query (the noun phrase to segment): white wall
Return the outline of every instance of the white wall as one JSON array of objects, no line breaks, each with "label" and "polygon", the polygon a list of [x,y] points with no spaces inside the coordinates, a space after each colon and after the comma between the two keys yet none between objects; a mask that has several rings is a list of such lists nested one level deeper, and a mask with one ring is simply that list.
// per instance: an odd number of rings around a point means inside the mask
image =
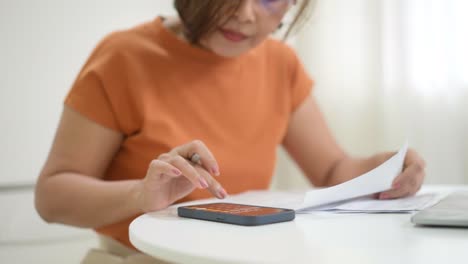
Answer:
[{"label": "white wall", "polygon": [[2,150],[0,154],[0,185],[34,182],[49,150],[61,110],[64,97],[85,60],[95,45],[103,36],[112,31],[128,27],[153,18],[160,14],[174,14],[171,0],[141,0],[137,1],[115,0],[102,0],[98,1],[88,0],[73,1],[53,0],[34,1],[30,0],[16,0],[14,1],[0,1],[0,118],[1,130],[0,145]]},{"label": "white wall", "polygon": [[465,57],[468,53],[459,44],[466,42],[467,20],[461,11],[467,5],[465,0],[435,1],[403,0],[320,0],[313,18],[297,39],[299,53],[309,71],[316,79],[315,93],[330,127],[341,145],[351,154],[366,155],[381,151],[396,150],[407,138],[410,144],[427,162],[425,184],[468,184],[467,148],[468,142],[466,136],[468,124],[466,102],[468,95],[468,84],[464,78],[458,76],[468,76]]},{"label": "white wall", "polygon": [[[376,117],[374,104],[380,77],[379,52],[379,29],[378,18],[378,1],[370,0],[355,0],[351,1],[329,0],[323,0],[318,2],[317,8],[312,19],[302,31],[298,41],[300,54],[307,68],[316,81],[315,93],[327,118],[328,122],[341,145],[347,150],[355,154],[368,154],[375,151],[376,133]],[[369,87],[376,87],[370,90]]]},{"label": "white wall", "polygon": [[[351,154],[365,156],[376,152],[379,132],[375,95],[369,87],[377,87],[379,83],[378,60],[379,45],[377,17],[378,13],[378,5],[375,0],[354,0],[350,1],[334,0],[319,0],[315,10],[309,20],[301,29],[296,39],[298,53],[305,66],[315,81],[314,93],[330,128],[340,145]],[[280,189],[295,188],[301,188],[307,184],[297,166],[288,158],[286,153],[281,151],[276,177],[273,186]],[[393,148],[400,147],[396,144]]]},{"label": "white wall", "polygon": [[[0,263],[78,263],[88,249],[98,244],[92,231],[57,225],[47,225],[39,218],[34,209],[32,187],[47,155],[51,144],[61,111],[64,97],[80,68],[95,45],[103,36],[114,30],[128,27],[153,18],[160,14],[174,14],[171,0],[141,0],[137,1],[117,0],[82,0],[78,1],[46,0],[39,1],[15,0],[7,1],[1,0],[0,8],[0,165]],[[11,185],[30,185],[22,189],[11,189]]]}]

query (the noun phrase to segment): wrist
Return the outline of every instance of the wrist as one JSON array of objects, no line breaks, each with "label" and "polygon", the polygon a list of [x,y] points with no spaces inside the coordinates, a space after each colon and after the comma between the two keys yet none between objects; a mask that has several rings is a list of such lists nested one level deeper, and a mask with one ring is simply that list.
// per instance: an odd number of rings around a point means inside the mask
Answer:
[{"label": "wrist", "polygon": [[343,165],[347,164],[348,159],[350,158],[348,156],[344,156],[339,159],[335,161],[329,169],[327,173],[324,181],[322,186],[324,186],[329,187],[340,183],[344,181],[343,179],[339,179],[343,176],[341,172],[342,170]]},{"label": "wrist", "polygon": [[130,184],[130,190],[129,199],[131,210],[135,212],[135,214],[140,214],[145,213],[144,206],[144,200],[143,193],[144,195],[143,188],[143,180],[132,180]]},{"label": "wrist", "polygon": [[370,169],[369,170],[373,169],[381,165],[395,154],[395,152],[383,152],[385,153],[380,153],[373,155],[370,159],[370,166],[369,164]]}]

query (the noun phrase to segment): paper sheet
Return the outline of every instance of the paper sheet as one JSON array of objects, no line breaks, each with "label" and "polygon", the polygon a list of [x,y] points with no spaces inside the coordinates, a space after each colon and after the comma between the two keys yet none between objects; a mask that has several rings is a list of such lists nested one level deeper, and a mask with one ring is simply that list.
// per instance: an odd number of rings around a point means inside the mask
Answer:
[{"label": "paper sheet", "polygon": [[317,211],[323,211],[343,213],[406,213],[425,209],[433,205],[442,199],[444,195],[433,193],[425,193],[414,196],[389,200],[378,200],[371,197],[363,197],[333,204],[300,210],[298,213],[307,213]]},{"label": "paper sheet", "polygon": [[[433,205],[442,199],[446,194],[423,192],[414,196],[389,200],[378,200],[369,196],[356,198],[319,206],[296,210],[297,213],[302,214],[321,212],[346,213],[407,213],[422,210]],[[296,192],[295,193],[287,192],[257,191],[250,191],[237,195],[231,196],[223,202],[227,202],[263,206],[286,208],[293,208],[302,203],[304,197],[304,193]],[[218,202],[210,199],[205,202]]]},{"label": "paper sheet", "polygon": [[362,175],[351,180],[335,186],[323,189],[308,191],[305,196],[303,203],[292,208],[298,210],[336,202],[364,196],[388,190],[391,188],[393,180],[401,173],[408,146],[406,142],[401,149],[393,156],[388,160],[376,168]]}]

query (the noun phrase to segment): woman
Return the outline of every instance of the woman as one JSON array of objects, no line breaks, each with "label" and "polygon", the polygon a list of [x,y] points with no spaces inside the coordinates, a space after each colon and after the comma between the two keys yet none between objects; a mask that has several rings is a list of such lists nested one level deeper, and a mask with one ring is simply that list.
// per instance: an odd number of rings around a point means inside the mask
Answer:
[{"label": "woman", "polygon": [[[126,258],[138,255],[128,240],[128,225],[135,217],[143,213],[165,208],[174,203],[213,196],[222,199],[229,195],[252,189],[267,189],[273,173],[277,145],[282,144],[315,186],[331,186],[351,179],[379,165],[394,153],[381,153],[365,159],[349,157],[336,143],[326,125],[311,91],[313,84],[293,51],[284,44],[268,37],[280,26],[285,15],[293,5],[300,5],[295,21],[299,21],[312,1],[274,0],[195,0],[174,0],[180,18],[160,18],[131,29],[111,34],[98,45],[79,74],[66,99],[62,116],[51,151],[38,180],[36,190],[36,208],[45,221],[95,229],[101,236],[106,252],[100,251],[101,257]],[[411,149],[406,157],[404,172],[395,179],[392,190],[379,194],[380,199],[389,199],[414,194],[420,187],[424,177],[424,161]],[[91,252],[85,261],[89,262],[98,252]]]}]

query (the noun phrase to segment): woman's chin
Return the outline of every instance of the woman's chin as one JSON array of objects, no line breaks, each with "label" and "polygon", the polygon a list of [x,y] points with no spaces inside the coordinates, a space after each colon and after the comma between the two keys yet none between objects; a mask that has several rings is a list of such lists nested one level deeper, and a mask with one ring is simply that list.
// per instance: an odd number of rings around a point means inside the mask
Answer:
[{"label": "woman's chin", "polygon": [[205,47],[211,51],[219,56],[229,58],[237,57],[247,52],[252,48],[248,39],[241,42],[234,43],[222,38],[221,36],[217,36],[213,38],[207,43],[203,43]]}]

